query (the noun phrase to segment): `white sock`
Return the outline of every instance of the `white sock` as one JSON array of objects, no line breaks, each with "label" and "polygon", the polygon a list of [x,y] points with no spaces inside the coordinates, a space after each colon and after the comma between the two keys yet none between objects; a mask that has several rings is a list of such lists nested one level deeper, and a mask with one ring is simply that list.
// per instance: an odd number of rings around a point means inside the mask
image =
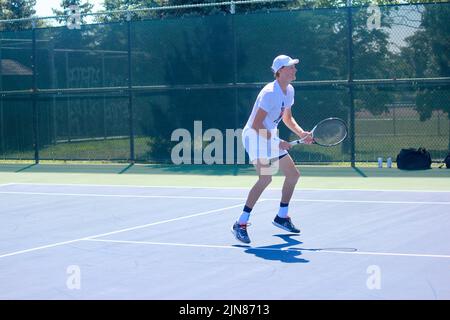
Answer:
[{"label": "white sock", "polygon": [[248,221],[250,216],[250,211],[251,213],[252,209],[246,206],[245,206],[242,213],[237,222],[241,225],[246,224],[247,224]]},{"label": "white sock", "polygon": [[288,204],[280,204],[279,213],[278,211],[278,216],[281,218],[286,218],[288,215]]},{"label": "white sock", "polygon": [[247,224],[248,221],[250,216],[250,213],[243,211],[237,222],[238,222],[238,224],[242,225]]}]

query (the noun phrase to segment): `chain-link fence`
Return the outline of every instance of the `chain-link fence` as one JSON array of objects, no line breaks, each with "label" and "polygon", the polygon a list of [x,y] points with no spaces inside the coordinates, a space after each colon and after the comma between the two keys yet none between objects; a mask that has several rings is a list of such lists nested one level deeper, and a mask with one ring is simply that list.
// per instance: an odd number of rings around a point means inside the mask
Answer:
[{"label": "chain-link fence", "polygon": [[[334,116],[347,120],[351,134],[342,145],[330,148],[303,146],[292,149],[291,154],[296,162],[338,162],[375,161],[379,157],[395,157],[401,148],[422,147],[429,149],[435,162],[444,158],[450,148],[449,114],[450,106],[450,3],[357,7],[350,8],[270,10],[242,13],[237,2],[208,16],[191,15],[167,18],[163,15],[126,19],[116,22],[86,24],[77,29],[64,26],[0,32],[1,87],[0,110],[0,159],[118,160],[156,162],[170,162],[172,148],[180,142],[170,140],[175,129],[184,129],[192,136],[190,152],[195,153],[195,143],[204,149],[212,144],[204,135],[209,129],[217,129],[223,136],[240,145],[240,137],[226,136],[227,130],[235,130],[244,126],[259,91],[266,82],[273,81],[270,65],[276,55],[283,53],[300,59],[295,87],[296,93],[293,115],[304,129],[310,129],[323,118]],[[280,137],[287,139],[293,138],[287,129],[280,125]],[[200,137],[196,126],[195,121],[201,121]]]}]

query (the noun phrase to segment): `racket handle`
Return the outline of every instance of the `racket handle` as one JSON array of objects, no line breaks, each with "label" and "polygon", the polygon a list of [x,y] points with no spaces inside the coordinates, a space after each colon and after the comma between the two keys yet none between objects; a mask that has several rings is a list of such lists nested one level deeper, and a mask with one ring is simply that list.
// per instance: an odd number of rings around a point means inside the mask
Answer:
[{"label": "racket handle", "polygon": [[290,145],[302,144],[304,143],[304,139],[298,139],[300,140],[295,140],[290,142],[289,141]]}]

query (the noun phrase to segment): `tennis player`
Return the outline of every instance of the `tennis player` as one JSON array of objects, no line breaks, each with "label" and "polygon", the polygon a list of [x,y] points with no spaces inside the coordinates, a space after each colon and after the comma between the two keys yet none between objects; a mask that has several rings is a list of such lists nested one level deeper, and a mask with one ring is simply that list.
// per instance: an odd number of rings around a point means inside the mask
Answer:
[{"label": "tennis player", "polygon": [[247,230],[248,223],[252,209],[262,193],[272,180],[272,168],[276,165],[281,170],[285,177],[279,211],[273,221],[274,225],[289,232],[300,233],[299,229],[294,226],[288,213],[289,203],[300,174],[288,152],[291,145],[278,137],[278,124],[282,120],[289,129],[301,138],[305,138],[305,143],[312,143],[312,138],[310,132],[303,130],[297,123],[292,115],[291,108],[294,103],[294,88],[290,83],[296,79],[296,64],[300,61],[285,55],[279,55],[274,60],[271,68],[276,80],[265,85],[258,95],[249,118],[243,130],[242,140],[247,153],[258,174],[259,178],[248,194],[247,200],[242,213],[232,227],[232,231],[236,239],[244,243],[251,243]]}]

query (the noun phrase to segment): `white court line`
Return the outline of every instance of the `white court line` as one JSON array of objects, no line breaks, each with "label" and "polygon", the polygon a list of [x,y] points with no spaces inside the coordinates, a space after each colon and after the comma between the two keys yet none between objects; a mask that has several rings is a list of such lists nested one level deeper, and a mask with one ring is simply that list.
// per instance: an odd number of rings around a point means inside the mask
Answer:
[{"label": "white court line", "polygon": [[[246,197],[226,197],[190,196],[168,195],[131,195],[109,194],[94,194],[72,193],[35,192],[0,191],[0,194],[34,195],[53,196],[59,196],[92,197],[101,197],[124,198],[151,198],[174,199],[192,199],[215,200],[246,200]],[[432,205],[450,205],[450,202],[440,201],[441,202],[431,201],[392,201],[360,200],[351,200],[329,199],[323,199],[295,198],[290,200],[293,202],[298,202],[343,203],[357,203],[380,204],[409,204]],[[262,198],[258,201],[262,200],[267,201],[279,201],[279,198]]]},{"label": "white court line", "polygon": [[284,249],[270,248],[247,247],[231,246],[210,245],[196,244],[174,243],[155,242],[143,241],[116,240],[100,239],[86,239],[86,241],[104,242],[108,242],[130,244],[140,244],[153,245],[170,246],[193,247],[209,248],[228,249],[246,249],[255,250],[284,251],[288,251],[299,252],[306,251],[310,252],[347,254],[370,255],[395,256],[420,257],[443,258],[450,258],[450,255],[445,255],[404,253],[371,252],[357,251],[341,251],[337,250],[315,249],[307,249],[297,248],[293,247]]},{"label": "white court line", "polygon": [[57,196],[73,196],[80,197],[78,196],[85,197],[104,197],[127,198],[157,198],[180,199],[204,199],[209,200],[207,199],[214,200],[246,200],[246,198],[240,197],[217,197],[195,196],[190,196],[168,195],[131,195],[109,194],[100,194],[66,193],[39,192],[28,192],[0,191],[0,194],[7,194],[30,195],[34,195]]},{"label": "white court line", "polygon": [[98,234],[80,238],[61,242],[46,245],[23,250],[13,252],[0,255],[0,258],[17,255],[30,252],[36,251],[63,245],[81,241],[93,239],[99,237],[111,235],[144,228],[148,227],[181,220],[205,215],[239,207],[243,207],[244,203],[240,203],[240,204],[222,208],[207,211],[171,219],[161,221],[132,227],[126,228],[105,233]]},{"label": "white court line", "polygon": [[[164,188],[173,189],[202,189],[225,190],[250,190],[251,186],[247,187],[212,187],[190,186],[153,186],[131,185],[120,185],[98,184],[77,184],[43,183],[28,183],[22,182],[20,183],[10,183],[13,185],[26,185],[49,186],[72,186],[95,187],[119,187],[124,188],[128,187],[135,188],[149,188],[166,189]],[[390,193],[395,192],[407,192],[430,193],[450,193],[450,191],[442,190],[407,190],[373,189],[344,189],[322,188],[306,188],[296,187],[296,191],[349,191],[356,192],[360,191],[365,192],[386,192]],[[282,190],[282,187],[269,187],[265,190]]]},{"label": "white court line", "polygon": [[[301,199],[295,198],[297,199],[291,199],[291,202],[317,202],[340,203],[359,203],[382,204],[410,204],[433,205],[450,205],[450,202],[443,202],[421,201],[385,201],[363,200],[342,200],[336,199],[332,200],[324,199]],[[280,200],[278,199],[264,199],[267,200]]]},{"label": "white court line", "polygon": [[5,184],[0,184],[0,187],[4,187],[12,185],[14,185],[14,183],[7,183]]}]

